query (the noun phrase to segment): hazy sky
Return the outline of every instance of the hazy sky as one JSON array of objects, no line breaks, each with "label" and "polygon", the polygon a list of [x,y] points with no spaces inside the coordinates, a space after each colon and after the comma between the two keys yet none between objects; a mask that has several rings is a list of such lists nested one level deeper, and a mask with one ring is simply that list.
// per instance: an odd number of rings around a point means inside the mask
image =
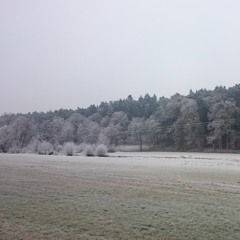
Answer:
[{"label": "hazy sky", "polygon": [[234,0],[0,0],[0,113],[9,112],[47,111],[62,108],[69,108],[86,107],[92,104],[98,105],[102,101],[118,100],[120,98],[126,98],[130,93],[136,99],[141,95],[148,93],[168,97],[178,92],[185,95],[191,89],[195,91],[202,88],[212,89],[217,85],[223,85],[227,87],[240,83],[240,0]]}]

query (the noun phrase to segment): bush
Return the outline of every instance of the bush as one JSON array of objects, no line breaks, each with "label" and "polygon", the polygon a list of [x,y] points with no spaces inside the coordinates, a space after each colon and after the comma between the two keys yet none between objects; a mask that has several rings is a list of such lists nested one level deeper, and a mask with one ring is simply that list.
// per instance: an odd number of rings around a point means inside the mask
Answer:
[{"label": "bush", "polygon": [[100,144],[102,145],[98,145],[96,149],[96,155],[100,157],[106,157],[107,155],[107,151],[108,153],[107,148],[104,144]]},{"label": "bush", "polygon": [[87,145],[85,148],[85,152],[84,150],[85,156],[91,157],[89,156],[94,156],[95,155],[94,152],[93,147],[91,145]]},{"label": "bush", "polygon": [[49,155],[53,154],[53,148],[52,144],[46,141],[41,142],[38,146],[37,149],[38,154],[45,155]]},{"label": "bush", "polygon": [[76,147],[74,143],[72,142],[68,142],[64,144],[63,150],[65,155],[67,156],[71,156],[75,155],[76,151]]}]

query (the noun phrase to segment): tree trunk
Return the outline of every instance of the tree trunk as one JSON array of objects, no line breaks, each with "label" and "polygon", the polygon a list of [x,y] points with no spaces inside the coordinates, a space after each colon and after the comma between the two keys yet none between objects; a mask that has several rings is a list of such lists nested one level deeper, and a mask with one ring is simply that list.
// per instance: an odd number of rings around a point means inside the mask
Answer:
[{"label": "tree trunk", "polygon": [[4,153],[8,152],[6,151],[4,146],[1,144],[1,148]]},{"label": "tree trunk", "polygon": [[26,136],[26,132],[25,132],[22,139],[21,144],[21,152],[25,143]]},{"label": "tree trunk", "polygon": [[139,138],[139,148],[141,152],[143,150],[142,145],[142,135],[140,135]]},{"label": "tree trunk", "polygon": [[226,141],[227,146],[227,150],[229,150],[229,133],[227,133],[227,141],[226,139],[227,143]]}]

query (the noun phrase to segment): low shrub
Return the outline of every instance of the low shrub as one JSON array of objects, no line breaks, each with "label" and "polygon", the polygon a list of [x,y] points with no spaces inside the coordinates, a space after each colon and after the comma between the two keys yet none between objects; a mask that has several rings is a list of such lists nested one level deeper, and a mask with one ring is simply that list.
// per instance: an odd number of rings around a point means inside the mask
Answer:
[{"label": "low shrub", "polygon": [[85,150],[84,149],[85,156],[92,157],[90,156],[95,156],[93,147],[90,145],[86,145]]},{"label": "low shrub", "polygon": [[108,153],[107,148],[104,144],[100,144],[102,145],[98,145],[96,149],[96,155],[100,157],[106,157],[107,155],[107,151]]},{"label": "low shrub", "polygon": [[41,142],[38,146],[37,149],[38,154],[43,155],[49,155],[53,153],[53,148],[52,144],[46,141]]},{"label": "low shrub", "polygon": [[65,143],[63,147],[63,151],[66,156],[71,156],[75,155],[76,151],[76,147],[74,143],[72,142],[68,142],[66,143]]}]

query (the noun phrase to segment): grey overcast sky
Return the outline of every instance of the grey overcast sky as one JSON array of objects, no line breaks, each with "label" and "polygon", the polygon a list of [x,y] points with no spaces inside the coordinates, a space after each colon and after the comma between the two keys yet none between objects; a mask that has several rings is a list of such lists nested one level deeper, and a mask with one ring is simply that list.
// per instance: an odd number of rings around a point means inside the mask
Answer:
[{"label": "grey overcast sky", "polygon": [[0,0],[0,113],[19,112],[46,111],[67,108],[87,107],[91,104],[99,105],[101,101],[117,100],[121,98],[126,98],[130,93],[135,99],[146,93],[169,97],[177,92],[184,95],[188,94],[190,88],[194,91],[202,88],[213,89],[218,85],[229,87],[240,83],[240,0],[234,0],[20,0]]}]

